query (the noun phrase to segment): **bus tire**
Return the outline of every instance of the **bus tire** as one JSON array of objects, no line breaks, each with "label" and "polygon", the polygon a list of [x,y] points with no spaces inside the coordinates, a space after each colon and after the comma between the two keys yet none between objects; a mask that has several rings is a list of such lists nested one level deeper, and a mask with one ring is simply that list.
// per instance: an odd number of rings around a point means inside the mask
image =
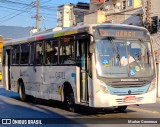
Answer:
[{"label": "bus tire", "polygon": [[67,110],[71,111],[72,112],[76,112],[77,111],[77,107],[75,103],[74,95],[72,91],[69,91],[65,93],[65,100],[64,101],[67,108]]},{"label": "bus tire", "polygon": [[123,112],[125,109],[126,111],[127,106],[117,106],[119,107],[115,108],[116,111]]},{"label": "bus tire", "polygon": [[25,93],[25,89],[24,85],[22,81],[19,81],[19,91],[18,89],[19,92],[20,100],[24,102],[27,100],[26,94]]}]

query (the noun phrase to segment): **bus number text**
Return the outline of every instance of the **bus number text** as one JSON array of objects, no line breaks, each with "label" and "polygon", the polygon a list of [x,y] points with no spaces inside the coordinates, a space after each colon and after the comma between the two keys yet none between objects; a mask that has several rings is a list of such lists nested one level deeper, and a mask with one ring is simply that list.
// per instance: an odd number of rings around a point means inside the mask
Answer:
[{"label": "bus number text", "polygon": [[56,72],[55,74],[55,78],[58,79],[65,79],[65,72]]}]

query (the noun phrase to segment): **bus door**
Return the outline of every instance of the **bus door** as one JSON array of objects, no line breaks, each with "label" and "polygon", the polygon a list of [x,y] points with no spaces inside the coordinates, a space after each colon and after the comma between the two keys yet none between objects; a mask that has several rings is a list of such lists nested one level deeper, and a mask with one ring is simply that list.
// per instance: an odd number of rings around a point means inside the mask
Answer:
[{"label": "bus door", "polygon": [[89,62],[88,64],[88,55],[89,51],[88,53],[89,45],[88,47],[89,43],[88,44],[89,40],[90,39],[82,39],[84,40],[80,40],[78,44],[79,45],[80,59],[80,65],[79,63],[80,67],[80,94],[81,102],[88,102],[88,75],[89,77],[88,72],[88,68],[89,70],[88,66]]},{"label": "bus door", "polygon": [[6,51],[4,55],[6,56],[3,56],[7,59],[4,59],[5,64],[4,62],[4,67],[5,71],[4,69],[4,74],[3,79],[4,77],[4,82],[5,84],[3,85],[7,85],[4,87],[8,90],[11,90],[11,76],[10,78],[11,71],[10,73],[11,69],[11,49],[6,49]]}]

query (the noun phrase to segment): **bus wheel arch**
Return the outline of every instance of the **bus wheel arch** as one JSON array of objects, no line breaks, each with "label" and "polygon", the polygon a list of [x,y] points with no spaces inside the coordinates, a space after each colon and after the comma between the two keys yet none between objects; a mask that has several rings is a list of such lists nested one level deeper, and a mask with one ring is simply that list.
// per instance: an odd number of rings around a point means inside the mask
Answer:
[{"label": "bus wheel arch", "polygon": [[[26,91],[25,91],[25,86],[22,78],[21,78],[18,80],[17,85],[18,85],[18,90],[17,90],[20,96],[20,99],[21,101],[25,102],[25,101],[34,102],[35,101],[35,97],[34,96],[28,95],[26,94]],[[23,95],[23,98],[22,95]],[[21,91],[20,90],[21,90]],[[21,93],[20,93],[21,92]]]},{"label": "bus wheel arch", "polygon": [[62,87],[62,91],[63,89],[62,93],[63,95],[62,96],[62,100],[65,104],[68,110],[74,112],[75,112],[77,108],[75,107],[77,107],[75,103],[74,92],[72,87],[70,83],[69,82],[65,82]]},{"label": "bus wheel arch", "polygon": [[64,82],[61,88],[61,101],[64,102],[65,91],[68,90],[74,91],[73,90],[71,84],[68,82]]}]

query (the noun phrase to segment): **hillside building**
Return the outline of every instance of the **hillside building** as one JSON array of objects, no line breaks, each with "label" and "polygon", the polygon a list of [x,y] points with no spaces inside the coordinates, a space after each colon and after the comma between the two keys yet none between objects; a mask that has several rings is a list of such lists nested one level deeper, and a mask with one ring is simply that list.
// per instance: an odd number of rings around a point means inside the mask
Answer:
[{"label": "hillside building", "polygon": [[84,15],[86,15],[88,13],[89,9],[89,4],[87,3],[82,3],[80,2],[76,4],[69,3],[71,4],[66,4],[59,6],[58,7],[57,22],[57,26],[60,27],[66,28],[67,27],[75,26],[81,24],[83,24],[84,19]]}]

